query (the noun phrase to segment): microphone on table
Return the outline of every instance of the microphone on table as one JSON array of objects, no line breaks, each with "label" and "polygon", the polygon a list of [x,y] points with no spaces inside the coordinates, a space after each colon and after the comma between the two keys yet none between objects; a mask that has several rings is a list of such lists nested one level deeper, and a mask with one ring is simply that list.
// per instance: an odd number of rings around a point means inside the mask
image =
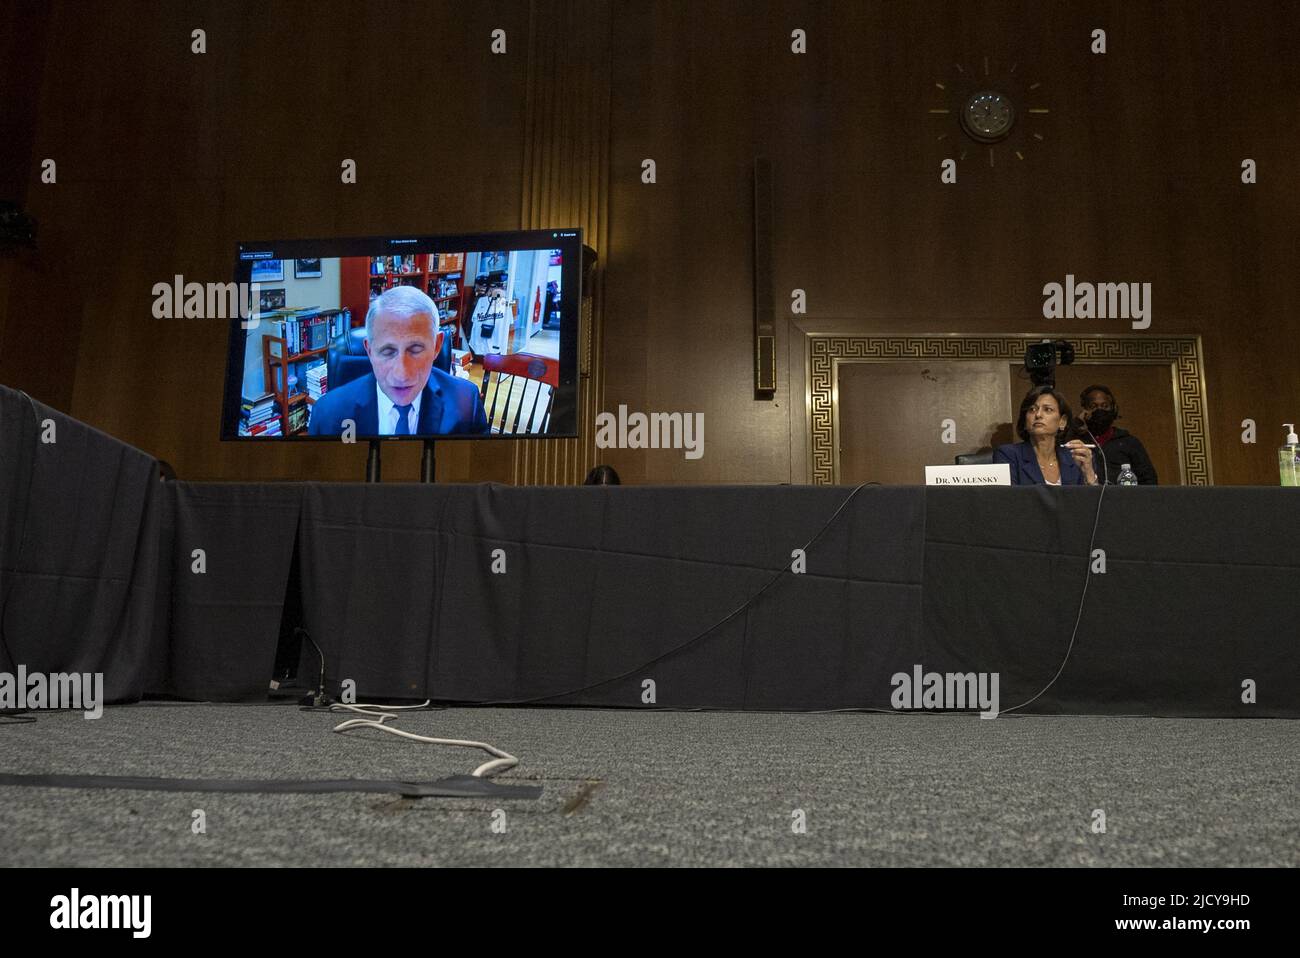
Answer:
[{"label": "microphone on table", "polygon": [[1092,433],[1089,427],[1087,419],[1081,417],[1079,421],[1082,425],[1082,429],[1093,442],[1090,444],[1084,444],[1089,448],[1100,452],[1103,467],[1101,476],[1099,478],[1099,484],[1104,485],[1109,483],[1108,465],[1103,446]]}]

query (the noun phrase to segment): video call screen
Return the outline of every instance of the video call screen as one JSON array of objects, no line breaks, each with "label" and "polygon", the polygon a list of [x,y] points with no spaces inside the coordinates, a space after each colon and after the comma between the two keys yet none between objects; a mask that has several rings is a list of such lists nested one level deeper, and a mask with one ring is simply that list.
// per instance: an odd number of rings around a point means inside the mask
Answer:
[{"label": "video call screen", "polygon": [[578,228],[477,235],[240,243],[236,271],[242,315],[232,320],[222,428],[222,439],[351,441],[381,439],[576,437],[576,386],[582,243]]}]

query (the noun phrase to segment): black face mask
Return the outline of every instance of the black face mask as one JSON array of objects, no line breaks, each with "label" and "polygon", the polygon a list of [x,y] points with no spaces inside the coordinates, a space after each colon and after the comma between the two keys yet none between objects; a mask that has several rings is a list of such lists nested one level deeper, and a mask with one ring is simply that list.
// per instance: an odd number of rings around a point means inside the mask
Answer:
[{"label": "black face mask", "polygon": [[1115,410],[1098,408],[1091,411],[1086,422],[1089,430],[1095,435],[1103,433],[1109,429],[1115,421],[1116,415]]}]

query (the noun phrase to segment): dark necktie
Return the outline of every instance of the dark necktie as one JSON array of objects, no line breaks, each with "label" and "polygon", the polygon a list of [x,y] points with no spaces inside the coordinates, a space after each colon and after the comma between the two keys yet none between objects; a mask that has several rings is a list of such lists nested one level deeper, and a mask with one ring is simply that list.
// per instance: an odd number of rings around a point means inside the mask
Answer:
[{"label": "dark necktie", "polygon": [[408,415],[414,404],[407,404],[405,405],[395,405],[394,407],[398,413],[398,419],[396,429],[394,435],[403,436],[411,435],[409,424]]}]

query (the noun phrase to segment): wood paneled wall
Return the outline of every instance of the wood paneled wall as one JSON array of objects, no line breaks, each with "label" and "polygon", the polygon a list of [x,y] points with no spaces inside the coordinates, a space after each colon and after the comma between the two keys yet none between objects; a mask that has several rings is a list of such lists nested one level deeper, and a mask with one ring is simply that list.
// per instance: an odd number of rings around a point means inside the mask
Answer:
[{"label": "wood paneled wall", "polygon": [[[200,280],[228,280],[236,241],[247,238],[507,229],[577,222],[598,252],[590,365],[581,387],[587,437],[539,444],[441,443],[441,480],[575,481],[593,461],[611,462],[629,481],[774,482],[806,479],[805,332],[1043,332],[1042,284],[1065,278],[1153,283],[1153,332],[1202,335],[1217,483],[1274,483],[1281,422],[1298,419],[1300,128],[1293,121],[1300,8],[1279,0],[1223,8],[1161,3],[918,2],[499,0],[477,3],[85,3],[19,4],[0,48],[21,51],[31,69],[30,95],[5,96],[2,129],[27,130],[19,189],[42,227],[39,254],[0,260],[1,378],[171,462],[191,478],[360,478],[365,450],[325,444],[267,447],[217,441],[226,329],[222,322],[152,319],[151,285],[177,273]],[[935,83],[957,89],[955,65],[979,73],[988,56],[991,81],[1051,110],[1034,121],[1043,139],[1010,141],[991,169],[977,150],[960,162],[958,184],[940,184],[939,164],[959,142],[928,109],[955,105]],[[770,403],[752,398],[752,166],[756,154],[771,158],[774,174],[778,305],[802,288],[809,308],[778,325],[779,391]],[[705,413],[705,456],[695,461],[674,450],[595,450],[590,433],[594,411],[633,410]],[[418,448],[386,446],[385,475],[394,480],[418,475]],[[1059,321],[1061,335],[1127,331],[1119,321]],[[41,158],[57,159],[58,184],[39,183]],[[1243,186],[1239,163],[1256,159],[1260,182]],[[342,159],[357,160],[358,184],[340,183]],[[1093,28],[1107,30],[1107,54],[1088,51]],[[1258,445],[1239,442],[1245,418],[1259,423]],[[790,53],[790,32],[807,31],[808,54]],[[190,53],[190,32],[206,29],[208,53]],[[508,54],[490,54],[490,33],[506,30]],[[656,161],[657,182],[642,183],[643,160]]]}]

